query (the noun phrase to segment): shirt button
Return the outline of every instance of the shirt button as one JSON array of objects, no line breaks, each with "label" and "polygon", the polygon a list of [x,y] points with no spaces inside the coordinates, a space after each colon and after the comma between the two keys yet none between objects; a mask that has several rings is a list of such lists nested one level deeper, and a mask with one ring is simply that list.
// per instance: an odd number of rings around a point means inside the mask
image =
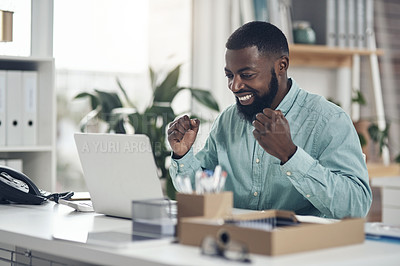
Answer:
[{"label": "shirt button", "polygon": [[308,194],[305,196],[308,198],[311,196]]},{"label": "shirt button", "polygon": [[180,164],[180,167],[183,168],[184,166],[184,164]]},{"label": "shirt button", "polygon": [[289,171],[287,171],[286,174],[287,176],[291,176],[293,174]]},{"label": "shirt button", "polygon": [[253,194],[256,198],[258,196],[258,192],[254,192]]},{"label": "shirt button", "polygon": [[256,161],[256,163],[259,163],[260,161],[261,160],[257,158]]}]

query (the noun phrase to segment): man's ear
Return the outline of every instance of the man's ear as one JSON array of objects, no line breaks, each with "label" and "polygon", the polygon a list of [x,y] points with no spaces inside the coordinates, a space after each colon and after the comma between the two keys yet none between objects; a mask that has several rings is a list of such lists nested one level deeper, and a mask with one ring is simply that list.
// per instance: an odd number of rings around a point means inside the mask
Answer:
[{"label": "man's ear", "polygon": [[281,75],[286,73],[289,66],[289,60],[288,56],[284,55],[285,56],[282,56],[276,61],[275,70],[277,74],[277,75]]}]

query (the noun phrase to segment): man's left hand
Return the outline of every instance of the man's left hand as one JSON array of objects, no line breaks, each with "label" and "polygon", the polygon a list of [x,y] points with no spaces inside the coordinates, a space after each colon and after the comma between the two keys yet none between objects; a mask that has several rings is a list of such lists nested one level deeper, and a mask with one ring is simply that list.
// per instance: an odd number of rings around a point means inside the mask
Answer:
[{"label": "man's left hand", "polygon": [[255,120],[252,123],[255,128],[253,132],[254,137],[263,148],[267,152],[273,156],[281,160],[281,164],[286,163],[293,155],[297,149],[296,145],[292,141],[290,133],[290,128],[288,122],[280,110],[273,110],[269,108],[265,108],[262,113],[258,113]]}]

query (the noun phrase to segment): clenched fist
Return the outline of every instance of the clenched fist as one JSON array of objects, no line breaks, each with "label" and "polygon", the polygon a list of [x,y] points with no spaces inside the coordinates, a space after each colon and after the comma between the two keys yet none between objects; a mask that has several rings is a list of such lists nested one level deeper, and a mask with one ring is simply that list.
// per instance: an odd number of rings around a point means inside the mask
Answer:
[{"label": "clenched fist", "polygon": [[197,119],[190,119],[186,114],[171,123],[167,132],[168,136],[168,140],[173,151],[173,157],[177,159],[182,157],[189,151],[193,144],[196,138],[199,129],[200,121]]},{"label": "clenched fist", "polygon": [[272,155],[281,160],[282,165],[283,164],[290,159],[297,149],[291,138],[290,130],[288,122],[280,110],[273,110],[269,108],[265,108],[262,113],[257,114],[256,118],[253,122],[254,129],[253,134],[255,138],[265,151]]}]

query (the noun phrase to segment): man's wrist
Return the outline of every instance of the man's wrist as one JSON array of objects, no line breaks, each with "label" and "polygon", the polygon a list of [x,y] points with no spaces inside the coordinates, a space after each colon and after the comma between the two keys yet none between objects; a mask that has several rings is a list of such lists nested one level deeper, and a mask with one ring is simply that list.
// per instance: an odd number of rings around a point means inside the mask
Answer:
[{"label": "man's wrist", "polygon": [[178,155],[177,153],[173,152],[172,153],[172,159],[178,160],[184,157],[190,150],[190,148],[187,152],[182,155]]},{"label": "man's wrist", "polygon": [[297,146],[294,145],[294,149],[292,149],[292,150],[289,155],[289,156],[286,157],[282,159],[280,165],[284,165],[287,161],[289,161],[296,152],[297,150]]},{"label": "man's wrist", "polygon": [[183,155],[184,156],[180,156],[173,152],[172,157],[172,159],[178,160],[182,158],[183,157],[185,156]]}]

